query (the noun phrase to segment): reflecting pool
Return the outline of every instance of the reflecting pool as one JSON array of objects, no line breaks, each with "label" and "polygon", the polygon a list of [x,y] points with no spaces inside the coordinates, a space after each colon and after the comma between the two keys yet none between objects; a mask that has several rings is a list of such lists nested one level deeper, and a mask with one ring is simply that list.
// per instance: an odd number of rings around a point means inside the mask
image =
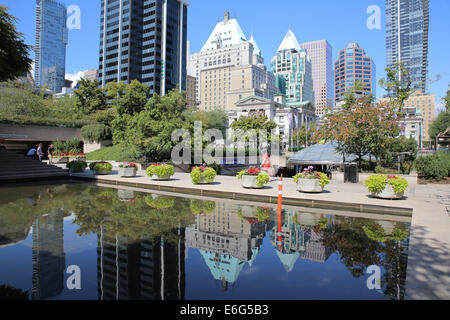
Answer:
[{"label": "reflecting pool", "polygon": [[148,299],[153,300],[190,299],[251,299],[403,299],[410,225],[405,219],[376,220],[343,215],[342,213],[303,208],[284,209],[279,217],[275,208],[223,199],[205,199],[193,196],[178,197],[165,193],[149,193],[104,187],[81,183],[67,183],[56,185],[0,186],[0,299],[13,296],[18,299]]}]

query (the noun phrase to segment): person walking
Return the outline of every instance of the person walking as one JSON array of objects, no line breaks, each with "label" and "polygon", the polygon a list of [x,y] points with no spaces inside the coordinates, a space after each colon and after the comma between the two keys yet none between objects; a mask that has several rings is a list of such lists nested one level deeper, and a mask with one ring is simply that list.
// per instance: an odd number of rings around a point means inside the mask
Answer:
[{"label": "person walking", "polygon": [[40,143],[39,145],[38,143],[37,152],[38,159],[41,163],[42,162],[43,154],[42,147],[42,143]]},{"label": "person walking", "polygon": [[27,156],[33,159],[36,159],[36,149],[34,145],[29,151],[28,150]]},{"label": "person walking", "polygon": [[48,149],[48,153],[49,163],[51,166],[53,163],[53,158],[55,150],[54,146],[52,143]]}]

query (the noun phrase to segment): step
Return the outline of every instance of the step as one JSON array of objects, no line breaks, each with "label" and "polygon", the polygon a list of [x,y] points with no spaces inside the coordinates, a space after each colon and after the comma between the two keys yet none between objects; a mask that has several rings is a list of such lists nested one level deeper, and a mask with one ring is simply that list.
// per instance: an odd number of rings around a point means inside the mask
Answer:
[{"label": "step", "polygon": [[10,181],[27,180],[49,178],[63,177],[67,177],[69,176],[67,172],[62,172],[62,173],[42,174],[36,174],[18,175],[0,176],[0,180],[1,182]]}]

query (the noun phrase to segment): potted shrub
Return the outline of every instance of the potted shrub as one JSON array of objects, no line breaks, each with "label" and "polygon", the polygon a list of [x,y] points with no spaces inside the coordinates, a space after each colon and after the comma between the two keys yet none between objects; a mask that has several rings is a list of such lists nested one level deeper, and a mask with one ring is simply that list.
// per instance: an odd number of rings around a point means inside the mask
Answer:
[{"label": "potted shrub", "polygon": [[138,167],[135,163],[131,162],[125,162],[121,164],[120,163],[118,173],[120,177],[135,177],[138,169]]},{"label": "potted shrub", "polygon": [[190,175],[192,180],[193,184],[209,184],[213,182],[216,176],[216,171],[212,168],[204,166],[199,166],[201,167],[194,167],[192,170]]},{"label": "potted shrub", "polygon": [[56,164],[66,163],[66,165],[69,161],[69,160],[68,156],[64,153],[58,153],[60,154],[55,154],[53,157],[53,163]]},{"label": "potted shrub", "polygon": [[408,186],[408,182],[403,178],[396,175],[389,175],[380,174],[376,175],[373,175],[367,178],[364,184],[372,195],[378,198],[389,199],[400,199],[404,196],[404,192],[406,191]]},{"label": "potted shrub", "polygon": [[66,166],[69,170],[70,173],[79,173],[84,172],[85,168],[87,167],[87,163],[84,161],[74,160],[72,161],[67,163]]},{"label": "potted shrub", "polygon": [[165,209],[173,207],[175,203],[175,198],[171,196],[166,196],[153,195],[149,196],[146,196],[145,201],[147,205],[153,208],[158,209]]},{"label": "potted shrub", "polygon": [[152,178],[152,180],[169,180],[171,176],[173,176],[175,172],[175,170],[173,166],[168,164],[154,164],[147,168],[146,173],[148,176]]},{"label": "potted shrub", "polygon": [[196,215],[200,214],[208,214],[213,212],[216,208],[216,203],[213,201],[204,201],[195,199],[191,201],[190,209],[192,214]]},{"label": "potted shrub", "polygon": [[251,188],[260,189],[264,187],[269,181],[270,180],[270,176],[264,171],[258,168],[248,168],[250,169],[243,170],[238,173],[238,179],[242,180],[242,186],[245,188]]},{"label": "potted shrub", "polygon": [[244,219],[251,224],[253,224],[266,221],[270,216],[270,208],[266,207],[241,206],[238,211],[238,216],[242,219]]},{"label": "potted shrub", "polygon": [[96,175],[105,175],[109,174],[112,170],[112,164],[111,164],[107,162],[94,162],[89,164],[89,167],[91,171],[95,172]]},{"label": "potted shrub", "polygon": [[330,183],[330,180],[326,174],[314,170],[313,166],[306,167],[301,173],[299,173],[293,177],[294,180],[297,184],[297,190],[301,192],[318,193],[322,192],[325,186]]}]

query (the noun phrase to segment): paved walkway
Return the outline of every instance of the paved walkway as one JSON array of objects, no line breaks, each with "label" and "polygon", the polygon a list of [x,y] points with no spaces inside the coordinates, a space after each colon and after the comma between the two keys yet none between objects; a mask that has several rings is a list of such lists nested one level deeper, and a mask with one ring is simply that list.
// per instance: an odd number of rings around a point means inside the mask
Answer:
[{"label": "paved walkway", "polygon": [[[344,204],[357,204],[404,209],[408,208],[412,209],[411,231],[408,260],[405,299],[450,299],[450,185],[439,185],[435,184],[421,185],[411,185],[403,200],[384,200],[371,197],[362,184],[349,184],[333,181],[327,186],[324,193],[318,194],[309,194],[301,193],[296,190],[296,185],[291,178],[284,179],[283,198],[290,198],[309,200],[337,202]],[[260,199],[273,199],[275,203],[278,192],[278,179],[272,179],[264,189],[245,189],[241,187],[240,182],[236,177],[224,176],[218,176],[214,184],[208,185],[193,185],[189,175],[185,173],[176,173],[170,181],[153,181],[140,170],[136,178],[120,178],[114,170],[110,175],[94,177],[89,170],[84,173],[73,176],[95,179],[98,178],[100,182],[119,184],[124,183],[130,187],[146,185],[153,188],[158,187],[165,191],[174,191],[179,192],[179,188],[187,188],[201,192],[207,192],[211,195],[215,192],[234,194],[235,197],[244,196],[247,200],[264,201]]]}]

